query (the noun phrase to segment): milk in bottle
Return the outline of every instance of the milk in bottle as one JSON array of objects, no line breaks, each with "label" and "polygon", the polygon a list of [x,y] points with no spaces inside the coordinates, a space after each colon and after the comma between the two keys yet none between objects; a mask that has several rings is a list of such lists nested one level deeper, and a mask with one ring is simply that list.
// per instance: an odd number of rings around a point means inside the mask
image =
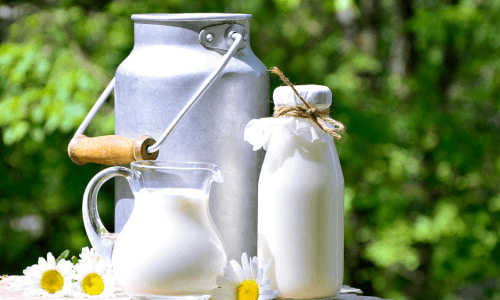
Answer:
[{"label": "milk in bottle", "polygon": [[279,290],[281,298],[305,299],[333,297],[340,291],[343,277],[343,205],[344,183],[340,164],[333,138],[320,128],[312,118],[307,117],[307,109],[317,114],[328,109],[332,100],[331,92],[327,87],[314,85],[295,86],[297,92],[307,103],[309,107],[305,106],[291,88],[287,86],[277,88],[274,92],[275,109],[298,106],[304,110],[298,113],[301,117],[294,117],[292,112],[278,117],[253,120],[247,126],[244,138],[254,146],[254,150],[262,147],[267,151],[260,175],[258,186],[258,251],[259,261],[263,263],[272,262],[269,274],[271,288]]}]

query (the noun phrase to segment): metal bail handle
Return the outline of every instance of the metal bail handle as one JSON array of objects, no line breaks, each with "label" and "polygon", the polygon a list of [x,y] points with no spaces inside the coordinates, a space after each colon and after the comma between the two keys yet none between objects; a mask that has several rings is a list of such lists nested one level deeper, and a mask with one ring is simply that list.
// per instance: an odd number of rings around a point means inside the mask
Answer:
[{"label": "metal bail handle", "polygon": [[[230,45],[227,51],[219,65],[205,80],[202,85],[172,121],[156,142],[151,136],[143,136],[136,140],[121,136],[113,135],[98,137],[87,137],[83,134],[97,112],[108,97],[114,88],[115,78],[113,78],[96,102],[87,115],[73,137],[68,146],[68,154],[72,161],[80,165],[91,163],[110,165],[126,164],[138,160],[153,160],[157,158],[160,146],[192,107],[198,102],[201,97],[215,81],[220,75],[230,60],[240,48],[245,46],[248,34],[243,26],[235,24],[224,24],[205,28],[200,32],[199,37],[200,43],[206,48],[218,51],[226,50],[226,45]],[[216,48],[210,45],[215,41]]]}]

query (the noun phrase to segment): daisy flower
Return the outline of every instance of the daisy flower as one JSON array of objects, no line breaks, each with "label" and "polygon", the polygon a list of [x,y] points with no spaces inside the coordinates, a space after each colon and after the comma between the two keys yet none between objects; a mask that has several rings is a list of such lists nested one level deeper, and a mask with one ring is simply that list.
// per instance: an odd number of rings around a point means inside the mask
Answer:
[{"label": "daisy flower", "polygon": [[92,260],[98,261],[100,258],[94,248],[90,249],[88,247],[84,247],[83,249],[82,247],[82,251],[79,255],[80,257],[80,261],[82,261],[86,262]]},{"label": "daisy flower", "polygon": [[69,261],[62,259],[56,262],[56,260],[50,251],[47,255],[47,259],[40,257],[37,264],[26,268],[23,272],[25,276],[24,287],[23,285],[24,294],[28,296],[47,296],[51,295],[58,296],[67,296],[71,294],[71,277],[73,264]]},{"label": "daisy flower", "polygon": [[237,262],[233,260],[230,261],[230,265],[224,268],[224,276],[219,276],[217,279],[217,284],[219,288],[213,290],[211,300],[227,300],[231,299],[240,300],[266,300],[273,299],[278,296],[279,291],[269,289],[269,279],[267,279],[266,274],[271,264],[267,264],[264,268],[259,268],[258,260],[256,256],[249,260],[247,254],[243,252],[241,260],[241,265]]},{"label": "daisy flower", "polygon": [[111,267],[108,261],[99,258],[94,249],[90,249],[85,247],[80,255],[80,260],[74,267],[75,272],[73,278],[73,289],[76,293],[76,295],[83,296],[94,296],[98,295],[103,296],[111,296],[114,292],[115,281],[112,274]]}]

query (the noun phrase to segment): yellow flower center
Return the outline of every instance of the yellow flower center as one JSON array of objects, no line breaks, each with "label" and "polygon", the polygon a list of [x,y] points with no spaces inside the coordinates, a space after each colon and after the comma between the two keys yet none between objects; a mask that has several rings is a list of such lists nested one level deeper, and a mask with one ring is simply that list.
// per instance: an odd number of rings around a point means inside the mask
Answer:
[{"label": "yellow flower center", "polygon": [[62,276],[57,270],[52,269],[47,271],[46,271],[42,274],[40,282],[42,288],[49,293],[53,294],[54,293],[58,291],[63,290],[62,289],[64,285],[64,280]]},{"label": "yellow flower center", "polygon": [[236,300],[257,300],[259,296],[259,287],[257,283],[253,280],[244,280],[244,281],[240,283],[236,289]]},{"label": "yellow flower center", "polygon": [[95,273],[90,273],[83,278],[81,285],[84,292],[90,295],[98,295],[102,293],[104,289],[104,283],[102,278],[99,274]]}]

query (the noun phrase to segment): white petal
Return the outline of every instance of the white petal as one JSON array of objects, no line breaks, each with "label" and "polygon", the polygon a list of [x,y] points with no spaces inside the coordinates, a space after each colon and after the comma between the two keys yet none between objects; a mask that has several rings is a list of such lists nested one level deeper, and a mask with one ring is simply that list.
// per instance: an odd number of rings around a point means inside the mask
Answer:
[{"label": "white petal", "polygon": [[244,278],[245,280],[252,279],[253,279],[251,271],[250,266],[247,255],[245,252],[242,255],[241,261],[242,263],[242,267]]},{"label": "white petal", "polygon": [[265,276],[262,282],[261,281],[261,286],[268,288],[269,288],[270,284],[270,280],[266,277]]},{"label": "white petal", "polygon": [[30,273],[33,267],[34,266],[30,266],[26,267],[23,271],[23,274],[26,275]]},{"label": "white petal", "polygon": [[80,255],[81,260],[87,260],[92,259],[93,256],[95,256],[95,249],[93,252],[93,249],[89,249],[88,247],[86,247],[82,248],[82,251]]},{"label": "white petal", "polygon": [[271,266],[272,262],[270,259],[263,267],[264,273],[264,275],[267,274],[267,273],[269,270]]},{"label": "white petal", "polygon": [[265,274],[263,269],[261,268],[259,268],[258,271],[257,281],[260,285],[261,284],[264,282],[265,278]]},{"label": "white petal", "polygon": [[33,290],[41,287],[40,286],[39,280],[37,281],[33,281],[29,280],[31,281],[25,281],[22,286],[23,286],[23,290]]},{"label": "white petal", "polygon": [[243,264],[243,260],[244,261],[248,263],[248,256],[246,252],[243,252],[241,256],[241,260]]},{"label": "white petal", "polygon": [[251,262],[255,262],[254,261],[258,264],[258,258],[259,257],[256,256],[252,257]]},{"label": "white petal", "polygon": [[79,256],[81,256],[79,257],[83,259],[88,256],[89,256],[91,251],[90,251],[89,247],[86,247],[82,248],[82,250]]},{"label": "white petal", "polygon": [[38,265],[33,265],[33,266],[26,268],[23,272],[23,273],[26,277],[26,279],[28,279],[33,280],[33,279],[38,281],[39,280],[42,273],[42,268]]},{"label": "white petal", "polygon": [[66,260],[63,259],[59,261],[56,267],[56,269],[60,272],[62,276],[66,276],[70,274],[73,270],[73,264],[70,262]]},{"label": "white petal", "polygon": [[258,261],[257,257],[253,257],[251,261],[251,269],[252,277],[253,279],[257,279],[259,274],[259,270]]},{"label": "white petal", "polygon": [[32,289],[24,289],[23,294],[23,295],[28,296],[43,296],[45,292],[46,293],[43,289],[39,288],[36,288]]},{"label": "white petal", "polygon": [[45,258],[41,257],[39,257],[38,261],[38,265],[43,266],[47,265],[47,260],[46,262]]},{"label": "white petal", "polygon": [[109,274],[105,274],[107,275],[102,276],[104,283],[104,289],[100,296],[104,297],[105,296],[111,296],[115,291],[115,287],[116,283],[114,277]]},{"label": "white petal", "polygon": [[266,281],[267,276],[266,275],[268,272],[271,266],[272,262],[270,259],[267,264],[260,268],[259,269],[258,282],[264,284]]},{"label": "white petal", "polygon": [[232,267],[225,267],[224,270],[225,277],[226,277],[232,281],[236,283],[242,281],[242,279],[240,279],[238,275]]},{"label": "white petal", "polygon": [[63,289],[54,293],[55,294],[50,294],[56,297],[61,297],[72,296],[73,293],[71,291],[66,284],[64,285],[67,287],[63,287]]},{"label": "white petal", "polygon": [[52,253],[50,251],[47,255],[47,263],[48,263],[53,266],[56,266],[56,261]]},{"label": "white petal", "polygon": [[266,291],[261,291],[261,293],[259,293],[259,300],[265,300],[272,299],[276,298],[279,294],[279,291],[275,290],[264,290]]},{"label": "white petal", "polygon": [[242,267],[235,261],[233,260],[231,260],[230,263],[234,272],[237,276],[238,281],[243,281],[245,278]]}]

